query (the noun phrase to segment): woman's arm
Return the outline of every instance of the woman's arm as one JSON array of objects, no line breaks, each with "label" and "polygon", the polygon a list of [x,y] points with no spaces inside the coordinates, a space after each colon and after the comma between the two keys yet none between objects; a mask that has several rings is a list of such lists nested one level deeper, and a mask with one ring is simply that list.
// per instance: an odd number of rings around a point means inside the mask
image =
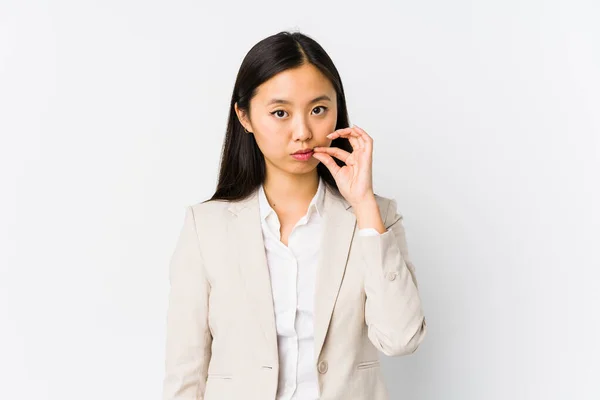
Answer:
[{"label": "woman's arm", "polygon": [[211,355],[212,338],[208,325],[208,302],[210,287],[205,272],[196,230],[196,224],[192,207],[188,206],[186,210],[184,223],[170,262],[170,287],[166,335],[165,374],[163,386],[163,400],[203,400],[207,376],[207,370]]},{"label": "woman's arm", "polygon": [[[323,163],[331,173],[342,195],[354,208],[360,232],[358,238],[363,251],[366,266],[365,285],[366,298],[365,315],[369,338],[378,349],[388,355],[401,355],[414,352],[423,339],[426,332],[426,325],[422,310],[413,266],[409,259],[401,215],[397,212],[395,200],[391,200],[383,207],[387,209],[382,219],[374,194],[372,183],[372,163],[373,139],[361,128],[355,125],[351,128],[341,128],[326,136],[332,140],[342,137],[349,140],[353,149],[352,153],[336,147],[315,147],[313,156]],[[346,164],[340,167],[332,157],[342,161]],[[373,236],[366,234],[372,230],[382,234]]]},{"label": "woman's arm", "polygon": [[390,200],[385,211],[385,222],[386,232],[379,235],[359,235],[357,239],[360,243],[365,260],[365,291],[366,295],[365,314],[365,320],[368,327],[368,336],[371,341],[380,351],[389,356],[398,356],[413,353],[422,341],[426,333],[426,322],[423,314],[414,267],[409,258],[402,220],[402,216],[397,211],[397,205],[395,200]]}]

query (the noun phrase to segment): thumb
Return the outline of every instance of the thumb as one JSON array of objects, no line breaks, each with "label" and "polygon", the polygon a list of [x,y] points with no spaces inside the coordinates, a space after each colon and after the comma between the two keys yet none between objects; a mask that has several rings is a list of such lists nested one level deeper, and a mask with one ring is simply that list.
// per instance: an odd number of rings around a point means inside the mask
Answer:
[{"label": "thumb", "polygon": [[331,173],[334,178],[337,174],[341,168],[337,164],[333,158],[329,155],[325,153],[313,153],[313,157],[322,162],[328,169]]}]

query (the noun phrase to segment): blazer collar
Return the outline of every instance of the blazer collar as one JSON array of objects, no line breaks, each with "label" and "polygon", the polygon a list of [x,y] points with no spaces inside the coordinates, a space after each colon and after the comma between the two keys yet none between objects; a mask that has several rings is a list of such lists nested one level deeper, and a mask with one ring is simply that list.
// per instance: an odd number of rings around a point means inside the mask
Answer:
[{"label": "blazer collar", "polygon": [[[330,205],[343,207],[345,210],[349,210],[351,206],[344,197],[337,193],[332,189],[321,179],[320,183],[323,189],[323,198],[317,203],[322,205],[322,209],[326,210],[326,200],[328,197],[330,201]],[[241,200],[230,202],[228,209],[231,213],[237,215],[245,209],[250,208],[259,208],[259,188],[257,188],[247,197]]]}]

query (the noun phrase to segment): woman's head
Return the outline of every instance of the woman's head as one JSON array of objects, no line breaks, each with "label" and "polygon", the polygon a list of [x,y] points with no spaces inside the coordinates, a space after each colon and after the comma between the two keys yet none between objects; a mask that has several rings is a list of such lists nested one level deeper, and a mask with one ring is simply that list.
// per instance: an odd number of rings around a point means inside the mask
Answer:
[{"label": "woman's head", "polygon": [[325,166],[311,156],[306,160],[299,160],[291,155],[295,152],[321,146],[335,146],[351,151],[351,147],[347,139],[337,139],[332,142],[325,136],[337,129],[349,126],[346,104],[342,83],[337,70],[328,55],[316,41],[300,33],[280,32],[259,42],[248,52],[241,65],[233,90],[217,189],[211,200],[238,200],[246,197],[262,184],[268,170],[286,174],[305,174],[318,173],[331,188],[336,189],[335,181]]}]

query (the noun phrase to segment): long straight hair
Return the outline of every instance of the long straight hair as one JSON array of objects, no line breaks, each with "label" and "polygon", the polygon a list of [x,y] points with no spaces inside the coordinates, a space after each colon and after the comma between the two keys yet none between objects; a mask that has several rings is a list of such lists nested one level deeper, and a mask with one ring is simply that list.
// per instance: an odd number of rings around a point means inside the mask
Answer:
[{"label": "long straight hair", "polygon": [[[248,115],[250,114],[250,102],[260,85],[278,73],[307,64],[312,64],[330,80],[336,92],[337,104],[337,120],[335,130],[350,127],[344,91],[340,76],[332,60],[321,46],[313,39],[301,33],[283,31],[264,39],[253,46],[243,60],[237,75],[231,99],[227,128],[222,150],[220,169],[216,191],[210,200],[235,201],[245,199],[264,183],[266,169],[264,157],[257,144],[253,134],[245,133],[235,111],[235,104]],[[339,193],[335,180],[325,165],[320,162],[317,167],[317,173],[334,192]],[[333,139],[331,146],[341,148],[352,153],[352,148],[348,140],[344,138]],[[333,158],[339,166],[345,165],[341,160]]]}]

